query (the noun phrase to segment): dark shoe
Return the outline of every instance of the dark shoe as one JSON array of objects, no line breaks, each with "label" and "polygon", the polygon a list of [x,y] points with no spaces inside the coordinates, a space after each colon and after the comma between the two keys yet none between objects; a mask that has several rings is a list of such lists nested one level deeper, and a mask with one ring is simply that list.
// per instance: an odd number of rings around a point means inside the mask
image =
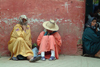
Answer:
[{"label": "dark shoe", "polygon": [[35,62],[39,60],[40,60],[41,57],[33,57],[35,58],[28,60],[31,62]]},{"label": "dark shoe", "polygon": [[16,57],[12,57],[11,60],[19,61],[18,60],[18,58]]},{"label": "dark shoe", "polygon": [[44,61],[46,60],[45,57],[41,57],[41,60]]},{"label": "dark shoe", "polygon": [[54,57],[50,57],[49,59],[50,61],[55,60],[57,59]]},{"label": "dark shoe", "polygon": [[40,60],[41,58],[41,56],[39,54],[37,57],[37,60]]}]

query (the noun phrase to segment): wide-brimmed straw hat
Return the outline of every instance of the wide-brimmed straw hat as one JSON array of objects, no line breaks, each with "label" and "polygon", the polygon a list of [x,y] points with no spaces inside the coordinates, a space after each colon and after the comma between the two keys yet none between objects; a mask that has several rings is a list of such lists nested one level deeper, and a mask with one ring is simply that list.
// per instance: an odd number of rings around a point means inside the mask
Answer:
[{"label": "wide-brimmed straw hat", "polygon": [[51,21],[46,21],[43,23],[43,27],[48,30],[54,31],[58,31],[59,29],[59,28],[55,21],[53,20],[49,20]]}]

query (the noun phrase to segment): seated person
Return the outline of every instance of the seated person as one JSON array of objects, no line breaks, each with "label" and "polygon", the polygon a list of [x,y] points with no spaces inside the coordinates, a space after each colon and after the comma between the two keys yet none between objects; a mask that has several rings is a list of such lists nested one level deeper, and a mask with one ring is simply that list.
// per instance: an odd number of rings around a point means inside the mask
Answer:
[{"label": "seated person", "polygon": [[100,53],[100,29],[98,28],[97,27],[97,22],[96,24],[97,19],[93,17],[88,20],[88,24],[86,25],[87,27],[84,31],[82,39],[83,41],[83,53],[86,54],[97,57],[100,57],[100,54],[97,53]]},{"label": "seated person", "polygon": [[[49,60],[53,60],[58,59],[59,54],[58,56],[59,52],[60,54],[60,49],[62,42],[61,37],[57,31],[59,30],[59,29],[58,25],[53,21],[55,20],[49,20],[51,21],[47,21],[43,23],[43,27],[45,28],[44,32],[43,30],[38,37],[37,42],[38,47],[39,45],[39,54],[41,54],[41,60],[44,60],[42,61],[46,60],[46,57],[48,59],[49,57]],[[44,54],[48,53],[47,54],[47,55]]]},{"label": "seated person", "polygon": [[38,53],[38,47],[36,43],[35,42],[32,46],[32,50],[34,54],[34,57],[38,57],[41,58],[40,54],[39,56]]},{"label": "seated person", "polygon": [[98,10],[96,16],[95,17],[97,18],[97,22],[99,22],[100,24],[100,10]]},{"label": "seated person", "polygon": [[27,59],[31,62],[33,62],[37,61],[38,58],[37,57],[33,57],[33,53],[31,49],[32,47],[31,34],[30,27],[31,26],[27,25],[27,21],[28,19],[25,15],[21,15],[19,19],[19,23],[15,25],[11,33],[10,37],[10,41],[8,43],[8,48],[11,53],[11,59],[14,60],[23,60]]}]

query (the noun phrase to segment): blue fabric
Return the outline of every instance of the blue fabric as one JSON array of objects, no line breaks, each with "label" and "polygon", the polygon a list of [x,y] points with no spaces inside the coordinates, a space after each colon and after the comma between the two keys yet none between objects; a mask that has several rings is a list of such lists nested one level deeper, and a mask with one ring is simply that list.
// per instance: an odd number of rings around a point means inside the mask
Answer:
[{"label": "blue fabric", "polygon": [[[53,32],[49,34],[50,35],[54,34],[54,33],[58,31],[53,31]],[[44,35],[44,36],[48,35],[48,32],[46,31]]]},{"label": "blue fabric", "polygon": [[18,60],[17,57],[12,57],[11,60]]},{"label": "blue fabric", "polygon": [[38,55],[38,51],[37,47],[36,47],[32,49],[34,56],[35,57],[39,56]]},{"label": "blue fabric", "polygon": [[41,57],[41,60],[45,61],[46,60],[45,57]]},{"label": "blue fabric", "polygon": [[55,57],[50,57],[49,60],[55,60]]},{"label": "blue fabric", "polygon": [[100,32],[97,32],[97,33],[92,29],[89,27],[87,28],[86,28],[83,34],[82,41],[83,39],[83,50],[85,54],[95,55],[100,49]]},{"label": "blue fabric", "polygon": [[45,32],[44,36],[46,36],[48,33],[49,32]]}]

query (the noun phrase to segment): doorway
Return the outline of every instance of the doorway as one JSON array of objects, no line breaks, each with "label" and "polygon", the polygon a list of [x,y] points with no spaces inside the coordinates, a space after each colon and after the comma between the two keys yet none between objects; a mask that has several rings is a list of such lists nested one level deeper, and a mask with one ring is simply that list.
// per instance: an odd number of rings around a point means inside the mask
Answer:
[{"label": "doorway", "polygon": [[88,19],[92,17],[96,17],[97,14],[100,9],[100,0],[86,0],[86,8],[85,21],[85,25],[87,23]]}]

